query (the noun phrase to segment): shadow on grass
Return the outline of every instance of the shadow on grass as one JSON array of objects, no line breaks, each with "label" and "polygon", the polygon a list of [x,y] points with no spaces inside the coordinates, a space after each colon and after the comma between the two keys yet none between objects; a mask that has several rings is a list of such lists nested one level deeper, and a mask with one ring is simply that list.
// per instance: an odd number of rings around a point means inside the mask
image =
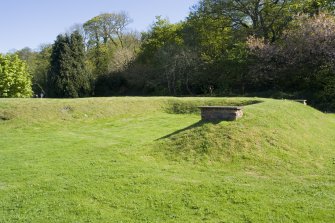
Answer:
[{"label": "shadow on grass", "polygon": [[160,140],[165,139],[178,134],[187,130],[188,130],[198,127],[202,126],[207,123],[218,124],[223,120],[219,121],[221,120],[215,121],[205,121],[201,120],[189,126],[182,129],[176,131],[172,133],[162,137],[155,140],[156,141]]}]

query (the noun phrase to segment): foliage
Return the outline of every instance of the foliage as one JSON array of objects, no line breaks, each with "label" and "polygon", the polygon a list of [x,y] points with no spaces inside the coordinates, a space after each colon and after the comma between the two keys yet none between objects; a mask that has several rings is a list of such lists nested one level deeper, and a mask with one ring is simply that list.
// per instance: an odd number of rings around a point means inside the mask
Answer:
[{"label": "foliage", "polygon": [[[334,15],[335,5],[333,0],[201,0],[194,5],[188,17],[183,21],[174,24],[158,16],[148,31],[141,34],[129,31],[127,27],[132,20],[125,12],[115,13],[103,13],[90,19],[82,25],[77,24],[71,28],[83,35],[85,43],[85,68],[90,74],[91,93],[101,95],[217,95],[266,95],[274,97],[281,95],[293,98],[307,98],[315,105],[324,110],[334,110],[333,101],[333,73],[334,65],[331,54],[333,47],[332,38],[333,22],[330,18]],[[16,53],[27,62],[33,78],[34,92],[43,92],[46,88],[46,70],[51,66],[47,59],[51,48],[46,48],[35,53],[29,49],[23,49]],[[315,24],[315,18],[319,19],[318,25]]]},{"label": "foliage", "polygon": [[32,77],[32,80],[33,86],[32,86],[34,94],[40,95],[41,93],[46,94],[47,86],[47,74],[50,67],[50,59],[52,46],[48,44],[45,44],[40,46],[38,51],[34,51],[29,48],[24,48],[21,50],[15,52],[19,57],[19,58],[27,63],[28,69]]},{"label": "foliage", "polygon": [[47,80],[48,72],[50,68],[50,62],[52,47],[52,46],[47,44],[41,46],[39,51],[36,56],[36,67],[33,73],[33,82],[34,92],[37,93],[43,93],[45,96],[47,89]]},{"label": "foliage", "polygon": [[204,63],[208,64],[212,64],[216,61],[227,55],[227,48],[229,48],[233,41],[233,31],[230,25],[231,22],[230,19],[222,15],[216,16],[218,17],[213,17],[209,14],[202,8],[198,8],[197,11],[192,12],[185,23],[183,29],[183,37],[185,40],[185,44],[195,49],[199,54]]},{"label": "foliage", "polygon": [[81,35],[77,32],[73,32],[70,36],[66,35],[59,35],[52,48],[51,63],[50,71],[48,75],[49,95],[53,97],[81,97],[89,95],[90,87],[90,81],[88,73],[86,69],[85,62],[85,55],[83,39]]},{"label": "foliage", "polygon": [[180,35],[181,24],[171,24],[168,19],[163,19],[160,17],[156,17],[156,21],[152,25],[150,31],[142,34],[142,39],[141,50],[139,56],[140,60],[145,63],[151,63],[157,52],[159,50],[163,47],[169,45],[182,45],[182,39]]},{"label": "foliage", "polygon": [[181,47],[176,45],[167,45],[158,51],[155,58],[162,71],[163,71],[162,84],[167,87],[167,94],[172,95],[181,95],[185,94],[192,95],[194,89],[192,89],[191,85],[194,85],[196,77],[197,71],[197,65],[198,59],[194,53],[189,49],[185,47]]},{"label": "foliage", "polygon": [[135,32],[131,32],[123,34],[123,47],[118,47],[114,49],[112,57],[108,64],[108,71],[109,73],[114,72],[121,72],[127,69],[131,63],[135,60],[138,54],[139,49],[141,45],[140,37],[139,33]]},{"label": "foliage", "polygon": [[32,97],[32,91],[31,84],[32,86],[31,77],[28,70],[27,65],[24,61],[20,60],[17,55],[0,55],[0,97]]},{"label": "foliage", "polygon": [[105,44],[110,41],[116,46],[120,45],[123,49],[124,46],[123,41],[123,33],[127,25],[133,21],[129,17],[124,11],[120,13],[104,13],[97,16],[93,18],[86,22],[83,26],[84,30],[90,40],[88,40],[89,46],[92,45],[98,46],[101,42]]},{"label": "foliage", "polygon": [[[254,58],[253,50],[247,46],[253,38],[261,39],[268,44],[276,45],[286,41],[288,29],[292,32],[300,27],[294,26],[296,15],[302,12],[308,12],[312,16],[326,10],[332,10],[333,3],[328,1],[303,1],[297,0],[269,1],[201,0],[192,10],[186,21],[178,24],[171,24],[166,20],[158,19],[144,36],[141,50],[136,64],[146,64],[146,72],[139,71],[138,76],[145,77],[144,86],[150,86],[156,94],[181,95],[203,94],[214,95],[235,95],[248,94],[253,92],[270,91],[276,92],[289,90],[298,84],[304,82],[304,75],[294,75],[292,81],[288,81],[287,74],[281,69],[271,73],[263,62]],[[316,95],[312,96],[307,92],[299,94],[306,98],[318,100]],[[257,63],[264,70],[248,70]],[[301,74],[309,72],[310,67],[306,66],[299,70]],[[275,52],[267,52],[268,60],[274,57],[270,54]],[[311,86],[303,84],[302,88],[306,89]],[[186,75],[182,71],[189,71]],[[306,36],[311,35],[306,32]],[[291,57],[295,55],[285,55]]]},{"label": "foliage", "polygon": [[282,41],[275,44],[270,44],[261,39],[249,38],[249,47],[259,60],[253,73],[257,76],[257,79],[267,79],[270,81],[266,85],[279,89],[289,91],[304,91],[309,92],[311,99],[317,100],[321,104],[328,102],[328,108],[334,109],[335,101],[333,101],[334,90],[333,87],[335,71],[335,67],[333,50],[335,46],[335,17],[324,14],[320,14],[310,18],[305,15],[297,17],[290,27],[285,33],[285,36]]},{"label": "foliage", "polygon": [[323,12],[334,12],[335,6],[335,4],[333,0],[301,0],[297,1],[297,3],[298,6],[302,12],[307,13],[312,16],[312,15],[316,15]]},{"label": "foliage", "polygon": [[258,0],[201,0],[197,10],[200,10],[211,16],[212,18],[216,18],[222,15],[230,19],[231,21],[231,26],[235,29],[244,30],[247,34],[262,37],[273,42],[279,38],[284,27],[286,27],[292,16],[291,5],[295,0],[283,0],[279,1],[267,0],[262,1]]},{"label": "foliage", "polygon": [[127,81],[125,78],[121,73],[112,73],[110,74],[101,75],[96,79],[95,84],[95,90],[94,95],[97,96],[106,96],[117,95],[121,95],[125,94],[126,89],[127,91],[128,85]]},{"label": "foliage", "polygon": [[104,13],[97,16],[84,23],[82,27],[84,33],[87,38],[87,46],[88,50],[87,55],[89,67],[95,80],[101,75],[107,75],[112,72],[118,72],[126,68],[129,62],[133,60],[135,53],[139,47],[137,34],[133,32],[126,32],[127,27],[132,21],[130,17],[124,12],[118,13]]},{"label": "foliage", "polygon": [[[129,70],[125,71],[125,76],[131,78],[130,83],[132,89],[142,89],[141,91],[147,94],[154,93],[154,94],[171,95],[175,95],[185,93],[189,94],[191,91],[188,82],[190,75],[194,70],[192,66],[194,62],[194,57],[191,51],[184,46],[181,33],[182,27],[182,23],[172,24],[167,20],[157,16],[156,20],[147,33],[142,33],[142,43],[137,58],[132,63]],[[134,75],[128,75],[127,73],[130,73]]]}]

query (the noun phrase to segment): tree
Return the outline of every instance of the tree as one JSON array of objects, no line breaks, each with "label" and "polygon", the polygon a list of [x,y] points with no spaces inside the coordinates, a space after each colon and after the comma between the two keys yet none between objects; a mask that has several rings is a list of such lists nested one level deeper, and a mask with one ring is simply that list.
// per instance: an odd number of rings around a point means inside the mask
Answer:
[{"label": "tree", "polygon": [[284,36],[282,41],[275,43],[266,42],[264,39],[250,38],[248,42],[251,52],[256,56],[257,60],[256,65],[252,68],[255,79],[262,80],[267,79],[266,85],[287,92],[299,92],[308,97],[316,104],[320,106],[322,103],[322,108],[335,109],[335,90],[334,86],[335,80],[335,57],[334,53],[335,45],[335,17],[321,13],[312,17],[306,15],[302,15],[295,18],[288,29],[284,32]]},{"label": "tree", "polygon": [[185,45],[194,50],[199,58],[197,65],[198,67],[198,78],[202,84],[200,93],[210,94],[214,93],[221,94],[245,94],[247,82],[246,76],[248,59],[247,49],[245,41],[249,33],[248,29],[237,24],[231,17],[219,10],[221,6],[218,1],[211,1],[205,0],[196,5],[183,25],[183,37]]},{"label": "tree", "polygon": [[18,55],[6,55],[4,56],[0,54],[0,97],[31,97],[32,93],[31,82],[31,77],[28,70],[26,63],[19,59]]},{"label": "tree", "polygon": [[118,51],[129,52],[127,48],[127,37],[126,28],[132,21],[129,17],[124,11],[119,13],[104,13],[97,16],[84,23],[83,27],[87,40],[88,52],[88,56],[90,67],[96,78],[100,75],[104,75],[108,74],[111,69],[110,66],[113,62],[113,52]]},{"label": "tree", "polygon": [[273,42],[280,38],[282,31],[288,24],[290,22],[295,11],[292,11],[292,4],[298,0],[202,0],[199,4],[198,9],[210,15],[214,18],[224,15],[232,21],[231,26],[235,29],[244,30],[249,34],[264,38]]},{"label": "tree", "polygon": [[124,11],[119,13],[104,13],[97,16],[84,23],[83,27],[89,38],[89,42],[97,47],[101,42],[105,44],[110,41],[116,46],[120,45],[122,48],[124,47],[123,40],[124,33],[126,26],[130,24],[132,20],[129,17]]},{"label": "tree", "polygon": [[162,19],[159,15],[151,27],[150,31],[142,34],[142,43],[141,48],[139,54],[139,59],[144,63],[151,63],[154,58],[156,53],[162,48],[167,45],[182,45],[183,41],[181,33],[182,24],[172,24],[166,19]]},{"label": "tree", "polygon": [[88,96],[90,91],[90,81],[88,73],[86,69],[85,60],[85,49],[82,36],[77,32],[75,32],[70,35],[59,35],[56,40],[54,44],[52,49],[51,60],[51,65],[50,70],[48,76],[48,88],[50,96],[57,97],[79,97]]},{"label": "tree", "polygon": [[298,6],[302,12],[307,13],[311,16],[319,14],[323,12],[333,12],[335,8],[335,4],[334,0],[300,0],[296,2]]},{"label": "tree", "polygon": [[34,68],[34,64],[36,56],[36,52],[35,52],[31,49],[27,47],[24,48],[15,52],[15,54],[17,54],[19,58],[27,63],[29,67],[28,68],[29,70],[33,70]]},{"label": "tree", "polygon": [[28,67],[28,70],[32,77],[33,89],[34,94],[39,94],[43,93],[45,95],[46,93],[47,75],[50,65],[51,45],[47,44],[43,44],[45,45],[41,45],[38,51],[34,51],[29,48],[24,48],[15,52],[21,60],[25,61]]},{"label": "tree", "polygon": [[[182,31],[183,37],[185,44],[199,52],[200,57],[204,60],[205,63],[212,63],[223,56],[226,56],[227,49],[229,48],[233,41],[233,31],[231,27],[231,20],[223,15],[217,16],[215,18],[211,15],[203,12],[200,8],[195,11],[191,13],[187,20],[183,25]],[[237,38],[235,41],[239,41]]]},{"label": "tree", "polygon": [[135,59],[139,50],[141,45],[140,36],[139,34],[135,32],[130,32],[132,33],[125,34],[123,38],[123,42],[124,46],[123,48],[116,48],[113,53],[108,65],[108,71],[109,73],[116,72],[121,72],[127,69],[129,66]]},{"label": "tree", "polygon": [[44,44],[40,46],[35,58],[35,67],[32,74],[33,78],[33,88],[34,92],[38,94],[42,93],[46,96],[47,86],[47,80],[48,72],[50,68],[50,61],[52,46],[51,44]]},{"label": "tree", "polygon": [[132,67],[137,69],[137,71],[133,69],[131,73],[134,74],[130,78],[136,81],[130,81],[130,83],[134,83],[135,87],[133,88],[141,89],[143,93],[170,94],[175,94],[176,88],[169,88],[169,83],[175,83],[174,81],[170,82],[167,78],[166,74],[168,64],[171,64],[171,60],[167,60],[169,56],[174,56],[177,48],[183,48],[183,40],[181,35],[182,23],[172,24],[166,19],[162,19],[159,15],[148,32],[142,34],[142,43],[137,58]]},{"label": "tree", "polygon": [[166,92],[170,95],[191,95],[193,94],[195,79],[197,72],[198,57],[193,51],[185,47],[171,44],[172,45],[167,45],[159,50],[156,56],[159,64],[161,64],[164,76],[163,81],[168,91]]}]

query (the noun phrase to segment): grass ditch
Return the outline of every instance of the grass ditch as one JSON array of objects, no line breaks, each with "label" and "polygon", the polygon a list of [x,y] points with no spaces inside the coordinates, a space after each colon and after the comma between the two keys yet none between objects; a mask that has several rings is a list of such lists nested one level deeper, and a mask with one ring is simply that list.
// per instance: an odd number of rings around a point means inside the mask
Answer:
[{"label": "grass ditch", "polygon": [[15,116],[12,112],[8,111],[1,111],[0,114],[0,121],[7,121],[11,120],[15,118]]}]

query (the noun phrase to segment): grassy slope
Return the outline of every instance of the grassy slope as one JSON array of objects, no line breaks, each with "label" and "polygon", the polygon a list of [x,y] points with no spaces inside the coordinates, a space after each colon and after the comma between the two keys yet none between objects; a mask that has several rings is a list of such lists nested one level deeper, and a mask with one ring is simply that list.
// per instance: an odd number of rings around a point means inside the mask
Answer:
[{"label": "grassy slope", "polygon": [[211,99],[121,98],[100,98],[73,100],[0,100],[0,222],[191,222],[332,222],[335,216],[335,116],[323,114],[313,109],[294,102],[269,100],[245,107],[245,117],[236,122],[212,124],[199,122],[199,115],[193,112],[193,105],[206,104],[244,104],[251,99]]}]

